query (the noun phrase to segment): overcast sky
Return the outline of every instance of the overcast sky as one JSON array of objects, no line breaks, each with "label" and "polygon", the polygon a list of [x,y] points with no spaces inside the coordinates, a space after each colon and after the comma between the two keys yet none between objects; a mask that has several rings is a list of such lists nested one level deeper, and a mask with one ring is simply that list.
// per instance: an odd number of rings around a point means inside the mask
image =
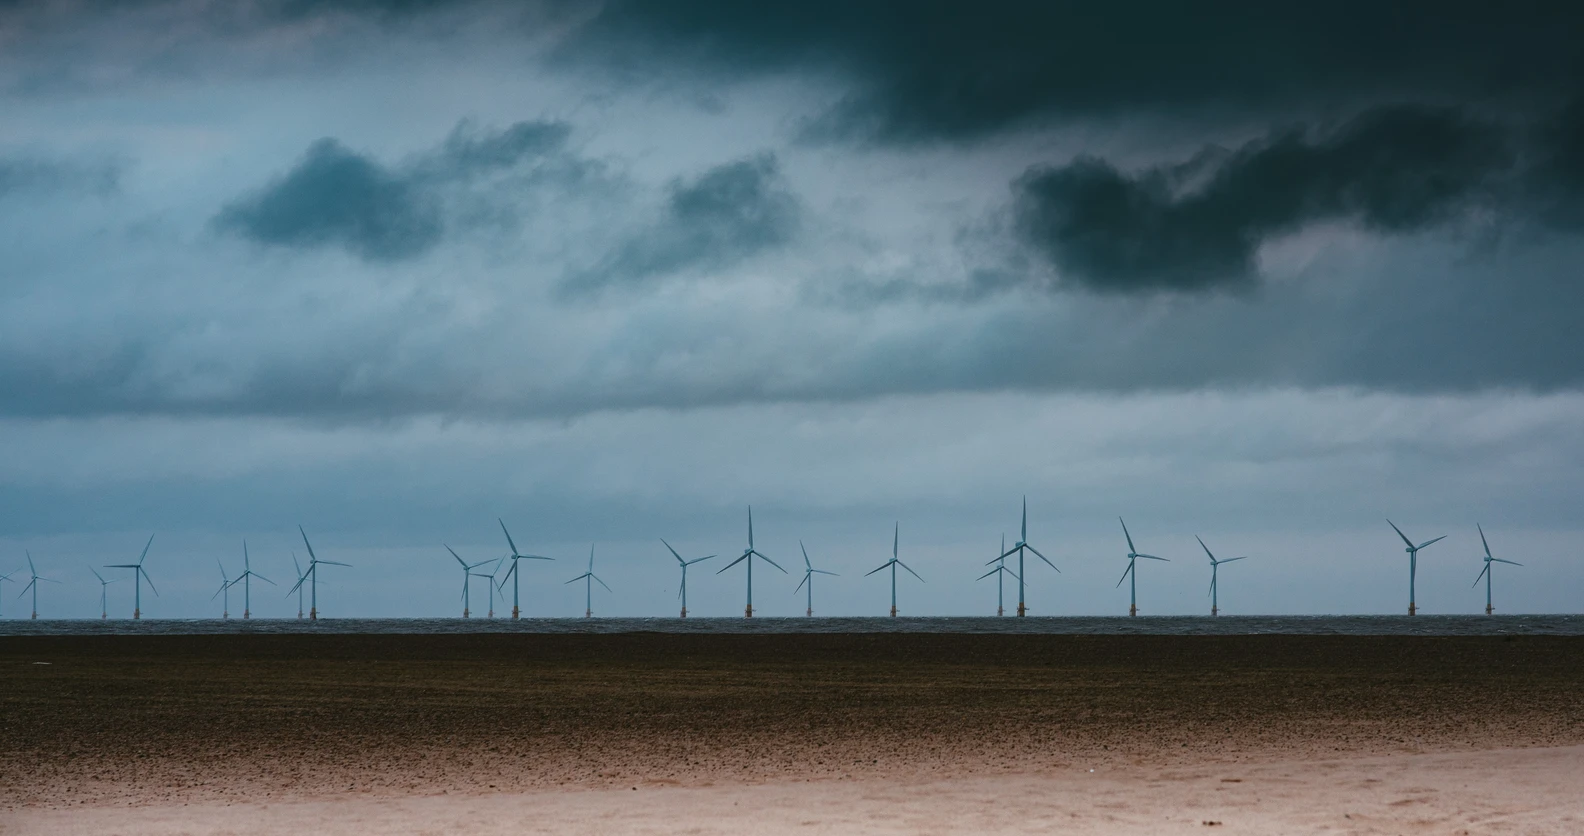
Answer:
[{"label": "overcast sky", "polygon": [[[558,558],[525,568],[525,602],[533,614],[581,615],[580,575],[595,543],[598,615],[673,614],[677,570],[661,536],[688,556],[741,554],[751,503],[758,546],[793,574],[757,568],[755,603],[764,615],[802,614],[800,539],[819,568],[818,613],[884,615],[889,583],[862,574],[886,560],[898,524],[902,558],[927,581],[900,580],[904,615],[994,613],[994,581],[974,582],[1029,498],[1030,538],[1061,570],[1029,568],[1033,613],[1125,614],[1123,515],[1142,550],[1172,559],[1140,567],[1142,612],[1206,613],[1209,566],[1196,534],[1221,556],[1253,556],[1224,570],[1220,602],[1227,613],[1402,612],[1408,563],[1387,516],[1418,540],[1449,535],[1421,555],[1419,602],[1425,612],[1481,612],[1479,522],[1499,558],[1496,607],[1503,612],[1577,612],[1584,589],[1584,334],[1584,18],[1514,3],[1115,3],[637,2],[0,2],[0,573],[38,563],[42,616],[97,616],[99,587],[86,567],[132,561],[152,532],[150,617],[218,615],[220,570],[239,571],[244,536],[259,572],[289,587],[300,523],[322,558],[357,564],[323,573],[326,616],[458,614],[461,574],[442,543],[475,561],[503,554],[502,517],[522,549]],[[690,607],[701,616],[742,614],[742,566],[715,577],[721,558],[690,571]],[[295,602],[254,587],[258,615],[295,615]],[[130,613],[130,583],[110,586],[112,614]],[[4,585],[0,613],[25,616],[28,602]]]}]

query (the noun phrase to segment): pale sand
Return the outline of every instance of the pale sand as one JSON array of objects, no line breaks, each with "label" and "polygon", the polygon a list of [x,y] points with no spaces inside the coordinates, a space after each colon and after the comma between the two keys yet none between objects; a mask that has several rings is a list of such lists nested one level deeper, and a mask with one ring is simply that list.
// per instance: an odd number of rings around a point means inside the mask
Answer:
[{"label": "pale sand", "polygon": [[0,815],[0,831],[9,834],[332,834],[682,833],[698,834],[1059,832],[1074,834],[1584,834],[1584,746],[1252,762],[1192,762],[1157,768],[1147,764],[1074,765],[1037,774],[1019,773],[913,780],[878,771],[849,779],[679,786],[648,782],[618,789],[579,789],[380,798],[352,793],[273,803],[118,804],[14,810]]}]

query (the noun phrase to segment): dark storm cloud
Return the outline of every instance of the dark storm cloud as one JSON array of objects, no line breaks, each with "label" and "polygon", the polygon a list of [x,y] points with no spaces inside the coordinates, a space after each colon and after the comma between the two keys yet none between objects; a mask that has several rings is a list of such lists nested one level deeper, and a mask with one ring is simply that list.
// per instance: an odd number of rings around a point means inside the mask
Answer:
[{"label": "dark storm cloud", "polygon": [[692,269],[716,270],[730,267],[758,254],[784,246],[794,240],[802,221],[802,206],[788,188],[774,154],[764,153],[751,158],[720,165],[691,180],[675,179],[667,186],[667,198],[661,219],[630,240],[592,270],[575,275],[564,287],[569,292],[584,292],[619,283],[631,283]]},{"label": "dark storm cloud", "polygon": [[0,200],[15,194],[62,192],[71,192],[102,195],[115,191],[119,186],[121,165],[113,163],[86,164],[28,157],[0,157]]},{"label": "dark storm cloud", "polygon": [[[480,132],[469,123],[461,123],[439,149],[403,165],[387,166],[328,138],[317,141],[291,170],[259,190],[223,208],[214,219],[215,227],[265,245],[301,248],[340,246],[368,261],[395,261],[417,257],[438,244],[447,227],[441,191],[490,173],[507,170],[559,154],[571,131],[564,123],[521,122],[499,132]],[[558,163],[575,175],[580,164],[563,160]]]},{"label": "dark storm cloud", "polygon": [[1105,292],[1196,290],[1253,283],[1255,253],[1264,240],[1321,221],[1346,218],[1382,234],[1413,232],[1454,219],[1474,201],[1493,199],[1497,180],[1506,176],[1516,160],[1508,135],[1502,126],[1470,117],[1456,109],[1403,106],[1372,110],[1328,133],[1300,127],[1282,130],[1230,152],[1211,147],[1187,162],[1126,174],[1102,159],[1086,155],[1062,167],[1032,167],[1014,186],[1018,237],[1048,258],[1064,281]]},{"label": "dark storm cloud", "polygon": [[830,0],[739,3],[732,0],[612,0],[561,52],[567,62],[598,62],[638,78],[666,67],[694,68],[732,79],[745,73],[837,69],[855,83],[851,92],[806,126],[809,138],[898,142],[968,139],[1050,118],[1152,111],[1180,113],[1202,110],[1273,111],[1401,96],[1504,98],[1521,106],[1523,97],[1564,95],[1578,89],[1584,76],[1584,13],[1571,6],[1414,0],[1384,5],[1368,0],[1293,5],[1234,0],[1206,3],[1136,0],[1099,4],[1064,4],[1018,0],[961,3]]}]

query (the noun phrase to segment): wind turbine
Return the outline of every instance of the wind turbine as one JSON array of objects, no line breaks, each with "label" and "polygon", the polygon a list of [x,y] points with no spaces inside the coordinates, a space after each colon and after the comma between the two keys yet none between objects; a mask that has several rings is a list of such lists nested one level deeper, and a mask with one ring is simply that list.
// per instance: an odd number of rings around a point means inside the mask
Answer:
[{"label": "wind turbine", "polygon": [[310,562],[306,571],[300,578],[288,594],[301,588],[305,581],[309,583],[310,599],[309,620],[317,620],[317,566],[321,564],[350,567],[350,564],[332,561],[322,561],[318,560],[304,531],[299,524],[299,531],[303,538],[310,556]]},{"label": "wind turbine", "polygon": [[589,568],[587,572],[564,583],[564,585],[573,583],[579,580],[585,580],[586,586],[586,608],[585,617],[592,617],[591,582],[598,582],[609,591],[612,591],[605,582],[597,577],[592,571],[594,556],[594,545],[591,544],[589,563]]},{"label": "wind turbine", "polygon": [[819,574],[837,576],[837,573],[813,569],[805,548],[800,539],[799,544],[805,560],[806,568],[804,579],[800,583],[798,589],[794,589],[794,594],[806,584],[808,588],[806,617],[812,617],[812,574]]},{"label": "wind turbine", "polygon": [[[513,563],[505,575],[513,581],[513,604],[512,619],[518,619],[520,614],[519,605],[519,578],[518,563],[521,559],[554,560],[554,558],[536,555],[526,555],[519,553],[503,521],[498,518],[511,550],[510,558]],[[503,585],[506,578],[502,578]]]},{"label": "wind turbine", "polygon": [[753,614],[752,599],[752,572],[753,558],[758,557],[784,573],[787,572],[772,560],[755,549],[753,541],[753,531],[751,505],[748,512],[748,547],[743,551],[742,555],[717,572],[717,574],[723,573],[739,563],[747,561],[747,600],[745,612],[745,617],[751,618]]},{"label": "wind turbine", "polygon": [[1416,545],[1397,527],[1388,519],[1388,523],[1396,532],[1406,545],[1405,551],[1410,555],[1410,598],[1408,612],[1410,616],[1416,615],[1415,589],[1417,552],[1430,545],[1444,538],[1446,534]]},{"label": "wind turbine", "polygon": [[1196,534],[1196,540],[1198,540],[1209,558],[1212,566],[1212,580],[1209,590],[1209,594],[1212,599],[1212,616],[1218,615],[1217,596],[1217,571],[1220,564],[1246,559],[1246,555],[1227,559],[1216,559],[1202,540]]},{"label": "wind turbine", "polygon": [[17,582],[12,580],[12,576],[15,575],[18,570],[13,570],[13,572],[0,576],[0,587],[3,587],[3,582]]},{"label": "wind turbine", "polygon": [[[499,572],[500,567],[506,558],[504,556],[494,561],[495,565],[491,572],[487,575],[480,573],[470,573],[474,576],[486,579],[489,593],[489,606],[487,618],[494,619],[494,600],[497,590],[495,577]],[[500,591],[504,600],[502,580]]]},{"label": "wind turbine", "polygon": [[1477,523],[1477,528],[1480,534],[1485,553],[1484,560],[1484,567],[1474,583],[1476,587],[1482,578],[1486,581],[1487,595],[1486,614],[1490,616],[1493,612],[1491,590],[1491,564],[1497,562],[1518,566],[1523,565],[1509,560],[1494,558],[1491,553],[1482,529]]},{"label": "wind turbine", "polygon": [[896,567],[900,566],[922,582],[923,578],[898,559],[899,523],[894,531],[893,558],[865,575],[866,576],[872,575],[889,567],[891,571],[891,602],[890,617],[897,617],[896,594]]},{"label": "wind turbine", "polygon": [[690,560],[685,560],[662,538],[662,542],[678,561],[681,569],[681,585],[679,591],[679,596],[681,600],[681,612],[680,617],[687,618],[686,584],[687,568],[693,564],[717,557],[714,554]]},{"label": "wind turbine", "polygon": [[[297,616],[300,621],[303,617],[301,584],[300,582],[293,588],[297,593],[299,607]],[[296,576],[301,577],[303,576],[302,568],[295,555],[295,551],[292,551],[292,556]],[[289,590],[288,597],[292,594]]]},{"label": "wind turbine", "polygon": [[[463,618],[468,618],[470,614],[470,578],[474,576],[473,570],[490,562],[488,559],[473,564],[469,564],[461,559],[447,544],[447,549],[461,566],[464,572],[464,586],[462,598],[464,605]],[[482,577],[492,577],[486,576],[478,575]]]},{"label": "wind turbine", "polygon": [[229,589],[233,582],[227,575],[223,567],[223,563],[217,560],[222,576],[222,582],[218,590],[211,597],[211,601],[223,594],[225,595],[223,606],[223,619],[229,620]]},{"label": "wind turbine", "polygon": [[1007,552],[1003,535],[998,558],[992,561],[996,567],[978,578],[979,581],[994,574],[998,576],[998,598],[997,617],[1004,616],[1004,575],[1009,574],[1020,580],[1019,575],[1013,572],[1005,566],[1005,559]]},{"label": "wind turbine", "polygon": [[[241,582],[244,586],[244,619],[250,619],[250,581],[252,577],[257,577],[261,580],[274,585],[274,583],[266,578],[251,571],[247,546],[244,538],[244,572],[231,581],[232,585]],[[296,563],[295,556],[293,552],[294,565]]]},{"label": "wind turbine", "polygon": [[[107,619],[107,586],[111,583],[117,582],[121,579],[107,581],[94,569],[90,566],[90,570],[101,584],[101,601],[102,619]],[[0,578],[1,581],[6,578]]]},{"label": "wind turbine", "polygon": [[1045,556],[1032,546],[1027,543],[1027,505],[1025,496],[1023,500],[1023,508],[1020,540],[1009,550],[1005,550],[998,558],[988,562],[984,565],[996,563],[1016,552],[1018,556],[1018,570],[1014,575],[1018,580],[1018,607],[1017,616],[1022,617],[1026,615],[1024,578],[1026,575],[1024,565],[1024,550],[1032,552],[1054,570],[1061,572]]},{"label": "wind turbine", "polygon": [[143,563],[153,539],[152,533],[137,562],[132,564],[107,565],[103,568],[126,568],[133,569],[135,593],[134,613],[133,618],[138,620],[141,614],[140,605],[140,586],[142,580],[148,580],[152,591],[158,596],[157,590],[143,567]]},{"label": "wind turbine", "polygon": [[27,553],[27,559],[31,576],[30,581],[19,596],[19,599],[28,593],[31,588],[32,594],[32,619],[37,619],[37,583],[42,580],[47,582],[60,583],[59,581],[42,577],[38,575],[34,566],[30,553]]},{"label": "wind turbine", "polygon": [[1130,605],[1129,616],[1137,616],[1136,599],[1136,571],[1135,566],[1137,558],[1143,558],[1169,562],[1167,559],[1147,554],[1137,553],[1124,521],[1119,517],[1128,543],[1129,551],[1127,558],[1129,562],[1128,566],[1117,585],[1119,587],[1122,581],[1132,578],[1130,585]]}]

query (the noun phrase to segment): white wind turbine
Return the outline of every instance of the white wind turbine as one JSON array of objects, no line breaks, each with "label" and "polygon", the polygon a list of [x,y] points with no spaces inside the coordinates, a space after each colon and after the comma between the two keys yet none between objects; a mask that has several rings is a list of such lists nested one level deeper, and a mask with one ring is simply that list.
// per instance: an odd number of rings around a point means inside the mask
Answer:
[{"label": "white wind turbine", "polygon": [[1416,614],[1415,589],[1417,552],[1438,541],[1444,539],[1446,535],[1442,535],[1432,539],[1416,545],[1393,523],[1387,518],[1388,523],[1405,543],[1407,552],[1410,558],[1410,596],[1408,614],[1412,616]]},{"label": "white wind turbine", "polygon": [[349,567],[350,564],[339,562],[322,560],[318,559],[303,529],[298,526],[310,556],[310,562],[306,571],[299,579],[291,591],[299,591],[306,581],[309,587],[310,602],[309,620],[317,620],[317,567],[322,564]]},{"label": "white wind turbine", "polygon": [[753,558],[758,557],[786,574],[786,571],[772,560],[755,549],[751,505],[748,510],[748,546],[739,557],[717,572],[717,574],[723,573],[739,563],[747,561],[747,594],[745,616],[751,618],[753,614],[752,599],[752,574]]},{"label": "white wind turbine", "polygon": [[[101,584],[101,616],[102,620],[108,618],[107,607],[107,587],[110,583],[119,582],[120,578],[108,581],[103,578],[93,567],[89,566],[90,570]],[[1,581],[6,578],[0,578]]]},{"label": "white wind turbine", "polygon": [[31,558],[30,552],[25,552],[30,572],[30,580],[18,597],[20,598],[28,594],[30,589],[32,593],[32,619],[37,619],[37,601],[38,581],[56,583],[61,582],[39,576]]},{"label": "white wind turbine", "polygon": [[894,533],[893,552],[893,558],[865,575],[866,576],[872,575],[889,567],[891,584],[891,598],[890,617],[896,617],[898,613],[896,602],[896,568],[900,566],[922,582],[922,577],[904,563],[899,560],[898,554],[899,532],[899,523],[897,523]]},{"label": "white wind turbine", "polygon": [[1006,550],[996,559],[988,562],[984,565],[995,563],[1009,556],[1015,552],[1018,556],[1018,569],[1014,576],[1018,581],[1018,608],[1017,615],[1022,618],[1026,613],[1024,579],[1026,575],[1024,564],[1024,552],[1028,551],[1033,553],[1059,574],[1060,570],[1035,548],[1027,542],[1027,505],[1025,496],[1023,500],[1023,507],[1020,539],[1010,550]]},{"label": "white wind turbine", "polygon": [[805,548],[800,539],[799,544],[805,560],[806,568],[804,579],[800,583],[798,589],[794,589],[794,594],[807,585],[807,602],[806,617],[812,617],[812,575],[819,574],[834,576],[839,576],[835,572],[813,569]]},{"label": "white wind turbine", "polygon": [[[250,619],[250,580],[254,577],[272,585],[276,585],[272,581],[251,571],[247,545],[244,538],[244,572],[230,582],[234,585],[239,582],[244,585],[244,608],[243,619]],[[295,564],[295,555],[293,554],[294,564]],[[300,590],[299,592],[299,604],[300,602]]]},{"label": "white wind turbine", "polygon": [[1477,524],[1485,554],[1482,572],[1477,576],[1474,586],[1478,585],[1481,579],[1485,579],[1487,590],[1487,601],[1485,611],[1488,616],[1493,613],[1491,584],[1492,578],[1492,563],[1503,563],[1516,566],[1523,565],[1509,560],[1494,558],[1491,553],[1488,543],[1481,527]]},{"label": "white wind turbine", "polygon": [[981,580],[996,574],[998,582],[998,598],[997,617],[1004,616],[1004,575],[1011,575],[1016,579],[1020,580],[1019,575],[1005,566],[1005,558],[1008,553],[1005,547],[1004,533],[1001,540],[1001,546],[998,552],[1000,556],[992,562],[997,565],[992,569],[975,580]]},{"label": "white wind turbine", "polygon": [[681,601],[681,618],[686,618],[688,614],[686,592],[687,570],[690,565],[717,557],[714,554],[689,560],[684,559],[661,537],[663,543],[678,562],[681,570],[681,582],[679,592],[679,597]]},{"label": "white wind turbine", "polygon": [[1128,566],[1117,585],[1119,587],[1122,581],[1132,578],[1130,585],[1130,616],[1136,616],[1137,612],[1136,601],[1136,559],[1141,558],[1151,559],[1166,562],[1170,562],[1165,558],[1145,554],[1137,553],[1124,521],[1119,516],[1119,521],[1122,525],[1129,549],[1127,556]]},{"label": "white wind turbine", "polygon": [[461,597],[464,604],[462,618],[470,618],[470,593],[471,577],[477,576],[482,577],[493,577],[489,576],[477,575],[472,570],[492,562],[488,559],[470,564],[461,559],[453,549],[447,545],[443,544],[459,564],[464,574],[464,582],[463,593]]},{"label": "white wind turbine", "polygon": [[1217,597],[1218,589],[1218,567],[1222,564],[1244,559],[1248,556],[1242,556],[1218,560],[1210,551],[1201,538],[1196,535],[1196,540],[1198,540],[1209,558],[1212,568],[1212,579],[1209,590],[1209,594],[1212,599],[1212,616],[1218,615]]},{"label": "white wind turbine", "polygon": [[140,588],[142,580],[148,580],[151,590],[158,597],[157,591],[143,566],[154,535],[151,535],[136,564],[127,564],[107,565],[103,568],[127,568],[133,570],[133,576],[135,591],[133,619],[140,619],[141,615],[140,598]]},{"label": "white wind turbine", "polygon": [[[507,530],[502,519],[497,518],[512,550],[509,559],[513,562],[505,575],[513,582],[513,602],[512,619],[518,619],[520,614],[519,603],[519,587],[520,573],[518,565],[519,561],[524,559],[553,561],[553,558],[537,555],[529,555],[519,553],[511,536]],[[502,578],[503,585],[506,578]]]},{"label": "white wind turbine", "polygon": [[613,590],[593,573],[594,551],[594,544],[591,544],[589,563],[587,572],[564,583],[564,585],[574,583],[579,580],[584,580],[586,585],[586,606],[585,617],[592,617],[592,582],[598,582],[609,591]]}]

